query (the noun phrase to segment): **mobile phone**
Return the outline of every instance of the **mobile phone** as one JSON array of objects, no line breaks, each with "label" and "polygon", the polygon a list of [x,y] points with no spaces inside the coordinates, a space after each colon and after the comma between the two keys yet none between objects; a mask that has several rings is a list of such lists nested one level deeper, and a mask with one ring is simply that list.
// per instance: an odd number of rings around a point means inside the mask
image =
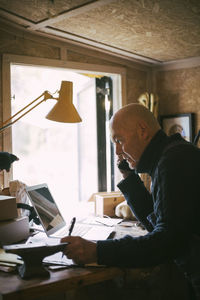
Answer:
[{"label": "mobile phone", "polygon": [[124,159],[119,163],[118,168],[125,171],[132,171],[132,170],[129,166],[129,165],[125,159]]}]

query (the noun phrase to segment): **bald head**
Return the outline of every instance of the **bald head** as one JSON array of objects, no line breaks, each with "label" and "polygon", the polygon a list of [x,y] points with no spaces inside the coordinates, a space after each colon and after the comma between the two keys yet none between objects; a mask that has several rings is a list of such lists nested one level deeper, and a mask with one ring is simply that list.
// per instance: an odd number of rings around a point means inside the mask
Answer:
[{"label": "bald head", "polygon": [[161,128],[158,122],[150,111],[144,106],[140,104],[130,104],[123,107],[115,113],[110,122],[111,128],[111,132],[112,138],[116,146],[116,155],[121,156],[129,162],[129,166],[133,168],[137,167],[140,158],[145,149],[153,137],[157,132]]},{"label": "bald head", "polygon": [[119,123],[121,127],[127,130],[131,130],[136,128],[135,127],[138,122],[142,122],[145,123],[148,128],[149,132],[152,136],[153,135],[160,129],[160,126],[158,122],[155,118],[153,114],[144,106],[140,104],[133,103],[125,106],[118,110],[112,118],[111,121],[111,125],[115,123]]}]

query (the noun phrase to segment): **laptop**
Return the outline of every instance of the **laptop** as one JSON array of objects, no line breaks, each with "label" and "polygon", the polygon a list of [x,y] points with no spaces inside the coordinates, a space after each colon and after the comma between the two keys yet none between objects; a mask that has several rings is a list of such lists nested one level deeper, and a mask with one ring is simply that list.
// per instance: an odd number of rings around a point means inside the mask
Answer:
[{"label": "laptop", "polygon": [[[37,214],[45,233],[49,237],[57,238],[61,238],[69,234],[69,228],[70,224],[67,224],[62,215],[51,193],[47,184],[43,183],[38,185],[30,186],[26,187],[26,192]],[[103,240],[108,238],[113,231],[113,228],[100,225],[95,225],[83,224],[76,222],[71,235],[77,236],[81,236],[83,238],[90,240]]]}]

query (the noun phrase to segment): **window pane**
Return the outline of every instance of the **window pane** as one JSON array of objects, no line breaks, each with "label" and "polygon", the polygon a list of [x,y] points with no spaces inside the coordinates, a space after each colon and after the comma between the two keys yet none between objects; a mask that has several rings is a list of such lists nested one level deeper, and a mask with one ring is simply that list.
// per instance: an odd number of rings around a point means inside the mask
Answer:
[{"label": "window pane", "polygon": [[28,66],[12,65],[11,70],[11,77],[12,81],[11,92],[14,97],[12,101],[12,115],[47,90],[51,93],[60,89],[61,81],[64,80],[73,82],[73,91],[74,97],[73,101],[76,107],[80,108],[79,112],[83,120],[83,123],[67,124],[59,123],[47,120],[45,116],[54,104],[56,100],[49,100],[36,108],[12,126],[12,134],[13,152],[21,159],[18,163],[13,165],[13,178],[21,181],[29,185],[39,184],[46,182],[63,213],[66,217],[76,211],[79,200],[83,200],[87,201],[92,192],[97,192],[97,166],[96,127],[95,87],[94,79],[80,74],[62,69]]},{"label": "window pane", "polygon": [[81,201],[84,201],[84,199],[89,199],[92,194],[96,191],[98,191],[97,182],[98,182],[97,173],[97,136],[96,113],[96,108],[95,79],[93,78],[90,82],[86,84],[84,88],[79,92],[78,97],[78,105],[79,111],[83,120],[82,126],[79,126],[78,129],[79,139],[78,137],[79,145],[79,190],[80,194],[79,196]]}]

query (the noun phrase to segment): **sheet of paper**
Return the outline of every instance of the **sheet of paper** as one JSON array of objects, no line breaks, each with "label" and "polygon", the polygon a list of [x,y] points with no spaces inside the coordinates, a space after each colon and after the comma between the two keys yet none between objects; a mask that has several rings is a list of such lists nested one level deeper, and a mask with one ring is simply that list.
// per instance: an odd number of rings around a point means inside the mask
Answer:
[{"label": "sheet of paper", "polygon": [[3,262],[14,263],[19,264],[23,264],[23,261],[18,258],[18,255],[9,253],[7,253],[3,250],[5,249],[0,248],[0,261]]},{"label": "sheet of paper", "polygon": [[33,243],[41,243],[41,242],[47,245],[54,245],[60,243],[60,238],[56,238],[48,237],[45,232],[40,232],[38,233],[33,236],[29,237],[29,238],[26,243],[26,244]]},{"label": "sheet of paper", "polygon": [[88,217],[81,220],[80,219],[80,223],[84,224],[97,225],[102,225],[100,224],[107,226],[113,227],[118,224],[122,222],[124,220],[120,218],[110,218],[100,217],[94,216],[96,217]]},{"label": "sheet of paper", "polygon": [[74,265],[74,264],[72,260],[67,258],[64,254],[64,256],[61,255],[64,253],[60,252],[58,252],[50,256],[44,258],[43,263],[49,264],[52,265],[61,265],[70,266]]}]

